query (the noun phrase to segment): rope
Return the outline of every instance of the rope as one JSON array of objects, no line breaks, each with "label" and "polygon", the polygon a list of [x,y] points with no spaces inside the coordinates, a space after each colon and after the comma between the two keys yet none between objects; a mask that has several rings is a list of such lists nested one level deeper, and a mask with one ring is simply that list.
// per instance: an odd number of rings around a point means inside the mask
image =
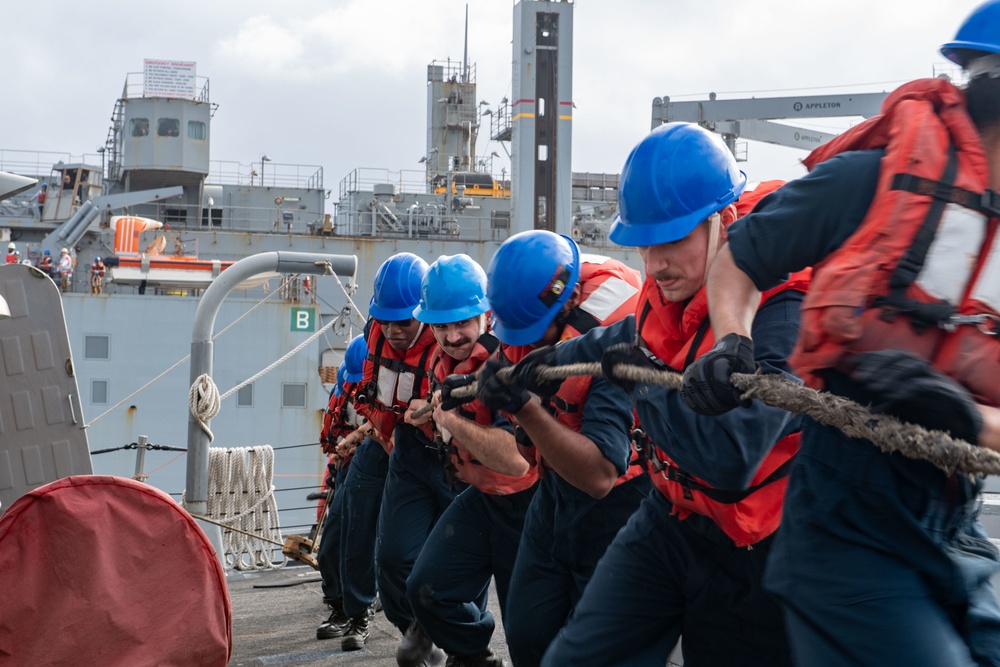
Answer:
[{"label": "rope", "polygon": [[199,426],[208,436],[210,444],[214,440],[214,436],[207,423],[219,412],[221,401],[218,390],[211,377],[206,374],[202,374],[195,380],[189,391],[189,409],[197,421]]},{"label": "rope", "polygon": [[329,322],[316,332],[293,349],[277,360],[253,376],[245,380],[222,395],[221,399],[227,398],[243,387],[253,382],[283,363],[300,351],[315,340],[335,324],[339,320],[335,319]]},{"label": "rope", "polygon": [[[340,321],[339,317],[333,319],[297,346],[275,361],[254,375],[246,379],[218,397],[218,390],[210,377],[204,374],[197,378],[189,391],[189,404],[192,414],[198,421],[199,427],[208,434],[210,442],[214,440],[214,436],[206,423],[219,413],[221,401],[227,398],[246,386],[254,382],[295,355],[318,338]],[[350,297],[338,277],[337,281],[349,301]],[[352,306],[356,307],[351,300]]]},{"label": "rope", "polygon": [[[223,551],[227,566],[241,571],[272,569],[284,566],[285,560],[275,563],[272,559],[272,549],[267,544],[282,546],[278,511],[272,482],[274,453],[270,446],[225,449],[209,448],[209,494],[205,516],[195,517],[223,527]],[[261,534],[249,532],[255,526],[268,526]]]},{"label": "rope", "polygon": [[[810,417],[820,423],[837,428],[850,437],[868,440],[887,453],[896,452],[913,459],[926,460],[948,474],[983,475],[1000,475],[1000,453],[970,444],[946,433],[903,422],[890,415],[872,413],[869,409],[846,398],[808,388],[777,374],[734,374],[731,381],[743,394],[743,398],[759,400],[767,405]],[[680,389],[682,374],[672,371],[652,369],[628,364],[619,364],[613,368],[617,378],[634,382],[662,385],[674,389]],[[570,364],[554,367],[538,366],[537,374],[540,380],[563,380],[572,376],[602,376],[601,363]],[[477,382],[452,391],[451,395],[458,398],[475,396]],[[498,380],[510,383],[514,371],[508,367],[497,372]]]},{"label": "rope", "polygon": [[[353,301],[351,297],[351,292],[354,290],[349,291],[343,284],[335,272],[331,270],[331,274],[344,294],[346,299],[353,309],[354,312],[358,317],[361,322],[362,326],[364,326],[366,322],[365,318],[361,315],[361,311]],[[356,290],[356,284],[351,286]]]}]

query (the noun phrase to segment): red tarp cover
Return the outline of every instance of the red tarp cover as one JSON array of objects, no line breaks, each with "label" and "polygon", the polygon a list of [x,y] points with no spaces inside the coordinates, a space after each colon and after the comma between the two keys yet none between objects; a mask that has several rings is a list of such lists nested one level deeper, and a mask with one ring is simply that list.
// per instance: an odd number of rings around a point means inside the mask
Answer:
[{"label": "red tarp cover", "polygon": [[67,477],[22,495],[0,518],[0,665],[130,665],[225,666],[233,648],[231,606],[223,569],[208,538],[186,511],[162,491],[129,479],[97,475]]}]

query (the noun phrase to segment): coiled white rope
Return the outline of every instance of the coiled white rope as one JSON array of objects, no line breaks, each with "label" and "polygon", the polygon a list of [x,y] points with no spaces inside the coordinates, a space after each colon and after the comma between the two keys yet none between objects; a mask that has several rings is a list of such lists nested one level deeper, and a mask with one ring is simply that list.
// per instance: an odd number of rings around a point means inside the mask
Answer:
[{"label": "coiled white rope", "polygon": [[278,511],[274,494],[273,477],[274,450],[270,445],[243,448],[209,448],[209,489],[206,517],[219,524],[237,530],[223,530],[223,549],[226,565],[240,571],[282,568],[286,562],[283,558],[276,563],[273,558],[274,542],[281,543],[282,539]]},{"label": "coiled white rope", "polygon": [[207,423],[218,414],[221,406],[221,399],[218,390],[211,377],[206,374],[202,374],[195,380],[189,391],[189,409],[203,431],[208,435],[210,444],[215,438]]}]

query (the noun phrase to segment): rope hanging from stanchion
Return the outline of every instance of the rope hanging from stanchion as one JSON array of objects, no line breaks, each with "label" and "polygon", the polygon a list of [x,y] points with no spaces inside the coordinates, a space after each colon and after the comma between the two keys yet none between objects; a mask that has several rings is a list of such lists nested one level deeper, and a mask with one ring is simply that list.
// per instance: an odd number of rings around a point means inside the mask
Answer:
[{"label": "rope hanging from stanchion", "polygon": [[[791,381],[779,374],[733,374],[732,382],[743,394],[743,398],[759,400],[767,405],[810,417],[820,423],[837,428],[850,437],[868,440],[885,452],[897,452],[910,458],[928,461],[948,474],[983,475],[1000,475],[1000,453],[987,448],[974,446],[947,433],[903,422],[890,415],[872,413],[869,409],[846,398],[812,389]],[[613,368],[616,377],[624,380],[660,385],[675,389],[681,386],[682,374],[673,371],[653,369],[627,364],[619,364]],[[538,366],[537,373],[540,380],[561,380],[574,376],[603,376],[600,362],[550,366]],[[453,397],[462,398],[475,396],[476,383],[450,391]],[[502,382],[511,382],[512,366],[497,371],[497,378]]]},{"label": "rope hanging from stanchion", "polygon": [[285,559],[275,562],[272,545],[283,546],[273,483],[274,449],[265,445],[245,448],[209,448],[209,492],[205,516],[199,518],[223,527],[223,548],[226,565],[237,570],[258,570],[279,568],[285,565]]},{"label": "rope hanging from stanchion", "polygon": [[210,443],[214,440],[214,436],[207,423],[218,414],[221,404],[221,400],[218,390],[211,377],[206,374],[202,374],[195,380],[189,391],[189,406],[191,413],[198,422],[201,429],[208,435]]}]

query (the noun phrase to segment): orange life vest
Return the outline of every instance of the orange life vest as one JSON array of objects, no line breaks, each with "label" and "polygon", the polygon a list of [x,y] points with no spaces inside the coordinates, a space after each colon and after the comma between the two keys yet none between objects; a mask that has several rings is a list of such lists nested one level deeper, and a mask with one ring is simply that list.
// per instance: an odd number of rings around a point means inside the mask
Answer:
[{"label": "orange life vest", "polygon": [[353,382],[344,382],[340,396],[331,394],[324,417],[323,424],[320,434],[320,444],[336,444],[338,438],[346,436],[358,427],[352,423],[349,407],[353,402],[359,383]]},{"label": "orange life vest", "polygon": [[401,421],[411,399],[426,397],[429,389],[428,360],[436,345],[430,326],[424,326],[417,338],[406,351],[399,352],[389,345],[377,321],[373,321],[368,336],[368,356],[364,362],[361,386],[355,397],[355,406],[358,412],[371,422],[376,431],[386,442],[390,442],[395,428]]},{"label": "orange life vest", "polygon": [[813,152],[805,163],[810,167],[843,151],[884,147],[875,197],[858,229],[842,246],[816,267],[816,277],[802,307],[802,330],[791,364],[812,387],[823,387],[823,369],[849,369],[851,354],[884,349],[904,349],[929,361],[936,368],[964,385],[981,402],[1000,407],[1000,343],[997,338],[1000,306],[1000,244],[995,243],[1000,196],[988,190],[988,162],[978,133],[966,111],[964,93],[943,79],[927,79],[905,84],[886,99],[882,112]]},{"label": "orange life vest", "polygon": [[[642,284],[641,273],[617,260],[597,255],[581,254],[580,284],[581,292],[580,302],[569,314],[561,335],[561,340],[567,340],[581,335],[594,328],[613,324],[634,312]],[[557,420],[576,432],[580,430],[585,402],[590,389],[592,378],[585,376],[574,376],[565,380],[556,394],[544,403]],[[518,427],[516,436],[523,452],[529,460],[537,462],[540,474],[544,474],[544,461],[524,433]],[[633,449],[627,471],[614,482],[617,486],[645,473],[638,453]],[[502,345],[500,355],[516,364],[533,349],[529,346],[512,346]]]},{"label": "orange life vest", "polygon": [[[508,495],[530,488],[538,479],[537,468],[532,466],[527,473],[519,477],[504,474],[491,470],[473,457],[456,438],[452,437],[449,443],[439,443],[447,453],[455,477],[488,494],[497,495]],[[440,383],[449,375],[475,373],[497,349],[499,342],[492,334],[487,333],[479,338],[470,357],[460,363],[449,356],[439,347],[432,356],[431,363],[434,378]],[[478,400],[478,398],[455,409],[463,416],[483,426],[493,426],[494,413]]]},{"label": "orange life vest", "polygon": [[[673,504],[675,513],[681,521],[694,513],[708,516],[740,547],[757,543],[774,532],[780,523],[783,502],[792,460],[800,445],[800,433],[793,433],[779,440],[770,451],[744,490],[719,490],[681,469],[663,450],[651,446],[641,429],[636,435],[648,457],[652,482]],[[708,317],[707,291],[703,286],[687,303],[668,302],[654,280],[647,278],[640,296],[636,316],[637,340],[670,368],[681,371],[714,346],[715,341]],[[782,185],[783,181],[768,181],[760,184],[741,198],[736,207],[738,218],[749,213],[759,200]],[[791,275],[788,281],[762,295],[761,304],[783,290],[807,291],[811,272],[807,270]]]}]

